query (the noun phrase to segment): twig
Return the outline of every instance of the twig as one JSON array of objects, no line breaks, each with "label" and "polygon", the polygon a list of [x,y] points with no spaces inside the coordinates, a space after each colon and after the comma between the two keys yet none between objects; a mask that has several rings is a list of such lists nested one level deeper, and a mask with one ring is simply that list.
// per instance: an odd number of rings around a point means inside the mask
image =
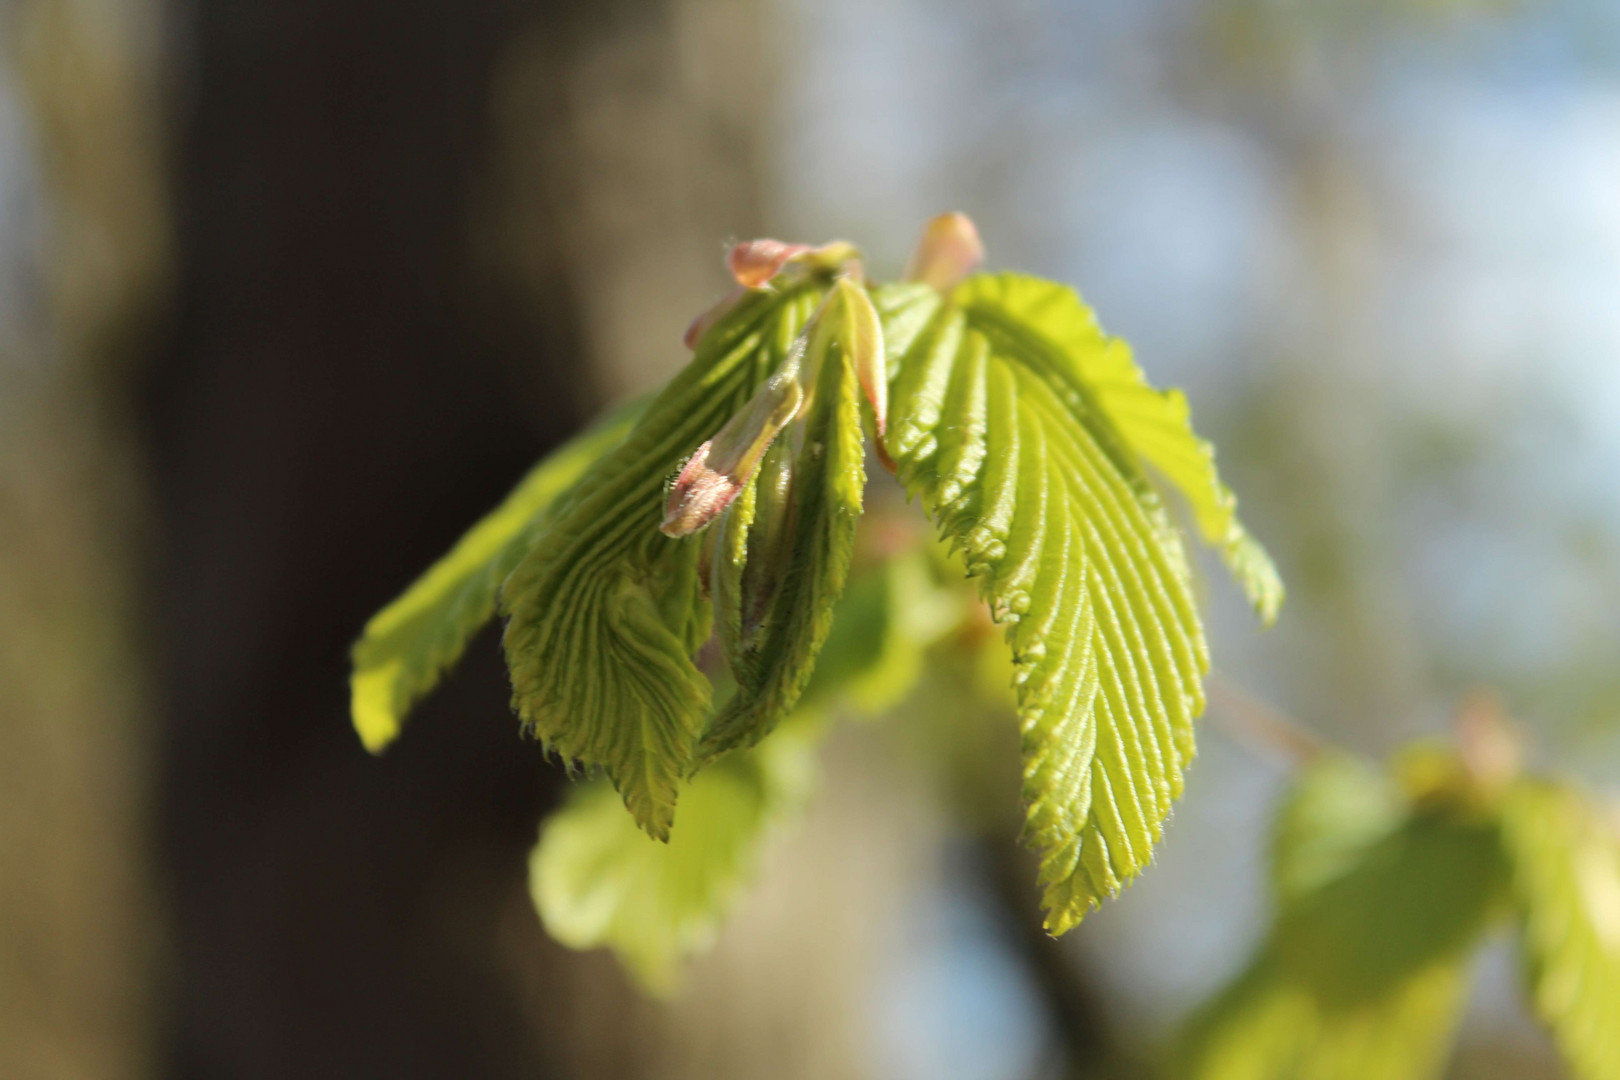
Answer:
[{"label": "twig", "polygon": [[1275,707],[1263,701],[1218,672],[1212,672],[1206,684],[1212,709],[1212,720],[1236,740],[1259,752],[1284,759],[1290,766],[1297,767],[1308,763],[1328,749],[1324,740]]}]

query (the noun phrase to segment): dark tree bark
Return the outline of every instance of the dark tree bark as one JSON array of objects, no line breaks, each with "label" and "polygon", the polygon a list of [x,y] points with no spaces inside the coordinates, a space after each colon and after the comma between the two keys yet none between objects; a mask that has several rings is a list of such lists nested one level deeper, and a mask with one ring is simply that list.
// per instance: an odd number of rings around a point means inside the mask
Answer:
[{"label": "dark tree bark", "polygon": [[570,298],[558,204],[540,217],[529,247],[555,278],[540,312],[516,290],[478,277],[467,243],[471,196],[491,157],[489,85],[502,39],[526,24],[563,28],[568,5],[530,7],[498,0],[204,0],[182,13],[191,72],[179,132],[175,192],[180,296],[170,346],[154,368],[146,401],[162,552],[151,604],[163,628],[164,744],[160,831],[174,949],[170,1071],[181,1078],[546,1076],[544,1048],[536,1044],[496,961],[498,909],[522,888],[525,851],[557,781],[535,746],[518,741],[492,636],[475,644],[465,671],[423,709],[409,736],[381,760],[367,757],[347,724],[346,648],[370,612],[401,588],[581,417],[581,325]]}]

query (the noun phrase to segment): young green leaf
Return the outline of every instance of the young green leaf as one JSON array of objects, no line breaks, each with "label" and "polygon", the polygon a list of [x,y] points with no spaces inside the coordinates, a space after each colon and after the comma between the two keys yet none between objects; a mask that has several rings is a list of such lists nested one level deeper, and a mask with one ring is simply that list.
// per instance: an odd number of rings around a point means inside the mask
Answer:
[{"label": "young green leaf", "polygon": [[882,452],[882,440],[887,428],[887,400],[888,378],[886,354],[880,321],[867,289],[848,277],[842,277],[835,282],[831,296],[839,307],[839,334],[844,352],[848,357],[857,380],[873,411],[878,451]]},{"label": "young green leaf", "polygon": [[[1293,979],[1308,988],[1325,1008],[1354,1007],[1385,998],[1404,982],[1435,965],[1458,964],[1478,944],[1493,917],[1501,913],[1506,879],[1496,827],[1487,820],[1470,820],[1448,811],[1418,810],[1393,831],[1363,848],[1360,855],[1341,873],[1311,890],[1281,901],[1275,929],[1279,961]],[[1365,822],[1347,822],[1347,847],[1366,841]],[[1290,869],[1279,865],[1277,875],[1286,880]]]},{"label": "young green leaf", "polygon": [[782,428],[798,413],[804,395],[795,371],[783,370],[767,379],[746,406],[729,420],[714,438],[702,444],[682,469],[669,492],[661,532],[677,539],[702,529],[724,511],[748,483]]},{"label": "young green leaf", "polygon": [[750,543],[747,555],[755,574],[743,569],[744,595],[741,600],[741,631],[734,638],[722,635],[737,689],[703,735],[696,757],[699,766],[732,749],[756,744],[794,707],[811,675],[816,658],[831,626],[833,611],[847,579],[862,502],[865,477],[858,383],[845,320],[824,316],[814,325],[805,364],[814,382],[793,462],[785,506],[757,549]]},{"label": "young green leaf", "polygon": [[891,352],[902,355],[891,393],[890,449],[907,490],[920,495],[946,538],[959,547],[995,618],[1010,625],[1023,731],[1027,841],[1039,851],[1048,929],[1061,934],[1146,867],[1194,751],[1192,721],[1204,705],[1200,681],[1208,660],[1179,539],[1164,516],[1157,494],[1084,379],[1071,340],[1049,336],[1034,311],[1006,300],[1019,289],[998,279],[971,278],[946,301],[922,285],[883,289],[877,298]]},{"label": "young green leaf", "polygon": [[1552,1032],[1574,1075],[1582,1080],[1617,1080],[1620,1076],[1620,837],[1586,800],[1573,791],[1542,782],[1523,781],[1506,795],[1502,812],[1505,843],[1512,869],[1513,889],[1522,925],[1522,942],[1529,993],[1536,1012]]},{"label": "young green leaf", "polygon": [[729,420],[780,365],[825,291],[818,279],[798,275],[781,286],[749,293],[703,337],[691,362],[650,405],[622,444],[591,467],[580,481],[580,495],[551,520],[501,589],[501,610],[509,617],[504,640],[516,709],[527,728],[565,758],[604,770],[637,821],[655,838],[667,838],[681,779],[693,764],[693,747],[709,711],[710,685],[690,658],[708,634],[709,610],[698,580],[702,538],[671,539],[660,532],[665,478]]},{"label": "young green leaf", "polygon": [[1284,586],[1269,557],[1236,516],[1236,498],[1216,471],[1213,447],[1192,430],[1189,404],[1181,390],[1155,390],[1134,362],[1129,344],[1103,334],[1092,312],[1070,287],[1020,275],[1002,274],[976,277],[957,297],[962,304],[984,308],[1038,330],[1068,358],[1086,397],[1104,414],[1130,449],[1169,480],[1189,502],[1203,540],[1213,545],[1266,624],[1273,622],[1284,599]]},{"label": "young green leaf", "polygon": [[411,707],[434,687],[445,672],[459,659],[471,639],[494,615],[497,591],[556,507],[574,487],[581,474],[625,437],[646,402],[638,401],[618,409],[538,463],[497,508],[472,527],[448,553],[370,621],[352,651],[352,714],[354,726],[368,749],[378,753],[397,736]]},{"label": "young green leaf", "polygon": [[651,840],[638,829],[607,784],[599,781],[575,787],[566,806],[546,820],[530,863],[530,892],[549,933],[563,944],[579,949],[608,946],[646,989],[666,994],[675,988],[681,960],[710,946],[725,915],[753,876],[766,840],[800,813],[814,785],[816,747],[823,725],[813,716],[801,712],[753,750],[729,755],[682,787],[680,821],[665,845]]},{"label": "young green leaf", "polygon": [[[1282,597],[1273,569],[1236,520],[1207,448],[1189,429],[1184,399],[1150,389],[1119,344],[1107,341],[1071,290],[1015,275],[967,277],[983,252],[970,221],[948,214],[933,221],[906,275],[915,282],[869,293],[853,246],[753,242],[733,248],[728,264],[739,285],[688,328],[694,359],[610,450],[570,474],[572,492],[536,518],[527,493],[468,538],[397,618],[434,608],[421,645],[368,645],[356,681],[356,717],[370,746],[391,738],[403,710],[455,658],[498,590],[515,706],[527,729],[571,762],[604,772],[644,831],[667,840],[677,799],[700,765],[763,740],[804,695],[849,573],[865,478],[859,396],[871,402],[879,456],[927,506],[1008,634],[1023,735],[1025,839],[1039,851],[1048,928],[1061,934],[1147,865],[1190,759],[1207,657],[1185,553],[1146,471],[1151,465],[1187,493],[1198,519],[1269,619]],[[834,684],[874,705],[914,680],[928,633],[906,626],[892,573],[875,609],[887,620],[867,651],[834,664],[814,693]],[[717,716],[693,654],[709,637],[712,610],[735,689]],[[449,596],[481,572],[488,581]],[[397,633],[386,621],[367,640]]]},{"label": "young green leaf", "polygon": [[1318,1028],[1303,1057],[1296,1075],[1304,1080],[1422,1080],[1442,1077],[1471,977],[1467,954],[1450,956],[1408,973],[1380,995],[1357,1001],[1318,1003]]},{"label": "young green leaf", "polygon": [[754,647],[761,634],[774,583],[773,569],[782,559],[779,549],[788,543],[785,524],[792,494],[792,452],[787,440],[780,440],[769,449],[758,473],[722,515],[713,542],[715,555],[711,578],[711,594],[717,615],[717,637],[723,654],[729,659]]}]

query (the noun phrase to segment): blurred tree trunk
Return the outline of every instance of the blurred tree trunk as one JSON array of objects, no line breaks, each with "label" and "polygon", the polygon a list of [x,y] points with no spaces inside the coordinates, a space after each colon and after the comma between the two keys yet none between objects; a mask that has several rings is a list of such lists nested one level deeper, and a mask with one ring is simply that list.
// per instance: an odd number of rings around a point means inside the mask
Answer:
[{"label": "blurred tree trunk", "polygon": [[[537,3],[497,0],[219,0],[180,7],[191,67],[176,162],[179,303],[170,346],[154,368],[145,401],[163,553],[153,598],[163,631],[164,716],[162,842],[176,949],[170,1070],[181,1077],[644,1076],[789,1076],[852,1075],[859,1050],[819,1017],[804,987],[866,939],[853,930],[840,948],[801,933],[788,951],[804,982],[784,986],[781,951],[744,955],[674,1012],[639,1001],[604,956],[576,957],[546,942],[525,896],[525,857],[561,775],[517,735],[493,634],[383,758],[367,758],[347,725],[346,648],[364,622],[606,394],[646,384],[680,364],[684,322],[720,290],[722,241],[758,230],[757,160],[767,67],[757,0]],[[821,998],[853,1013],[847,979],[822,980]],[[806,909],[786,904],[765,939]],[[748,1047],[727,1034],[753,1029]]]},{"label": "blurred tree trunk", "polygon": [[154,366],[146,398],[162,549],[153,597],[163,636],[164,730],[161,835],[176,955],[168,1070],[179,1077],[537,1076],[540,1056],[503,992],[484,933],[492,905],[518,870],[531,818],[550,796],[539,752],[516,741],[489,640],[475,648],[470,673],[422,712],[419,728],[385,759],[369,760],[346,721],[346,647],[365,619],[504,491],[531,458],[574,426],[585,404],[563,376],[581,341],[559,248],[541,248],[553,282],[533,323],[522,327],[510,302],[475,311],[465,236],[469,195],[489,153],[487,77],[519,11],[512,5],[447,0],[417,3],[249,0],[181,5],[188,77],[175,157],[179,298],[170,347]]},{"label": "blurred tree trunk", "polygon": [[117,1080],[145,1075],[151,1060],[156,946],[151,892],[146,867],[150,724],[136,634],[135,575],[144,534],[140,466],[125,393],[130,366],[145,350],[155,301],[164,288],[167,257],[155,108],[155,42],[142,21],[142,0],[20,0],[0,9],[0,1076],[22,1080],[81,1077]]}]

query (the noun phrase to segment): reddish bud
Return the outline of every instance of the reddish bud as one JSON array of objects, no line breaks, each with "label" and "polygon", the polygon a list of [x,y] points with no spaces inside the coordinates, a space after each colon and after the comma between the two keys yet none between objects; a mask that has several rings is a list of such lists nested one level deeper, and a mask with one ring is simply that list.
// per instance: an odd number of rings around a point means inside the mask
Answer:
[{"label": "reddish bud", "polygon": [[1488,789],[1498,789],[1519,775],[1523,757],[1522,741],[1512,726],[1505,703],[1499,693],[1483,688],[1472,691],[1462,699],[1453,720],[1463,764],[1474,779]]},{"label": "reddish bud", "polygon": [[665,515],[660,527],[665,536],[680,537],[695,532],[717,517],[736,496],[743,486],[737,477],[728,475],[712,467],[709,462],[713,440],[703,443],[686,463],[670,491],[666,502]]},{"label": "reddish bud", "polygon": [[736,244],[728,255],[727,266],[738,284],[746,288],[760,288],[769,282],[793,257],[811,251],[810,245],[790,244],[771,239],[758,239]]},{"label": "reddish bud", "polygon": [[761,288],[768,284],[777,274],[790,265],[806,267],[812,270],[830,273],[843,271],[860,257],[858,250],[847,241],[833,241],[819,247],[802,244],[790,244],[771,239],[758,239],[736,244],[727,257],[728,268],[739,285],[748,288]]},{"label": "reddish bud", "polygon": [[928,284],[941,292],[951,291],[978,266],[984,257],[984,249],[975,226],[967,216],[957,211],[937,216],[927,224],[906,266],[903,280]]},{"label": "reddish bud", "polygon": [[796,378],[780,373],[767,381],[743,409],[729,420],[714,438],[700,446],[688,461],[669,491],[661,531],[670,537],[681,537],[698,531],[714,520],[736,497],[745,486],[778,433],[798,413],[804,394]]}]

